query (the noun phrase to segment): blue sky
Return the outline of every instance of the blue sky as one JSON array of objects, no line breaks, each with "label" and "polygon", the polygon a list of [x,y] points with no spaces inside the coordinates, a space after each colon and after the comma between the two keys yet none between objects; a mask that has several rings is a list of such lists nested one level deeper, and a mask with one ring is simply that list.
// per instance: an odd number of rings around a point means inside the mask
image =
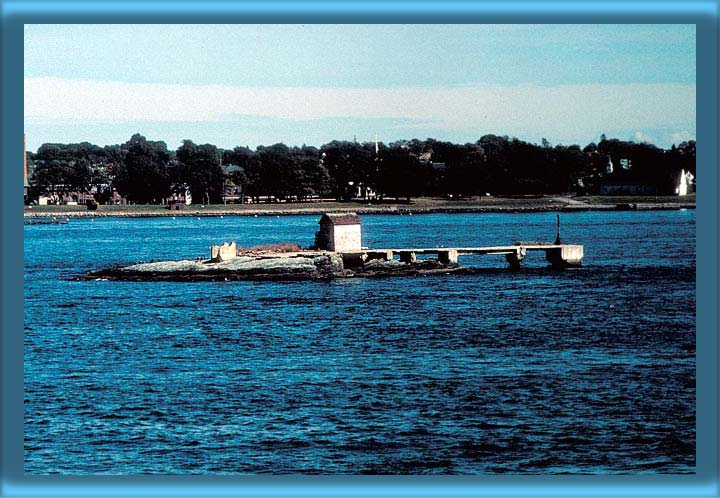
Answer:
[{"label": "blue sky", "polygon": [[25,129],[30,151],[47,142],[89,141],[101,145],[125,142],[135,131],[176,148],[184,138],[225,147],[276,143],[319,145],[333,139],[372,141],[377,134],[382,141],[427,137],[469,143],[488,133],[505,134],[536,142],[546,137],[551,143],[589,143],[601,134],[666,146],[695,137],[695,26],[687,25],[25,25]]}]

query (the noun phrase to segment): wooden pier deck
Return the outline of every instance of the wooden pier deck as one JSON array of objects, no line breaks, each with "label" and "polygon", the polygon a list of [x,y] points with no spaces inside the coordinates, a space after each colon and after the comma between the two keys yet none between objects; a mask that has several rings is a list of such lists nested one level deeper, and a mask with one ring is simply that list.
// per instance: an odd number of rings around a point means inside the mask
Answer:
[{"label": "wooden pier deck", "polygon": [[342,252],[343,258],[349,264],[362,264],[366,261],[376,259],[390,261],[397,255],[401,262],[413,262],[417,260],[417,255],[437,255],[437,259],[444,264],[458,263],[459,255],[504,255],[510,267],[515,268],[519,267],[529,251],[545,251],[546,260],[554,267],[561,268],[577,266],[581,266],[585,248],[581,245],[559,244],[517,244],[505,246],[473,247],[465,247],[447,248],[443,247],[427,248],[416,248],[366,249],[358,251]]}]

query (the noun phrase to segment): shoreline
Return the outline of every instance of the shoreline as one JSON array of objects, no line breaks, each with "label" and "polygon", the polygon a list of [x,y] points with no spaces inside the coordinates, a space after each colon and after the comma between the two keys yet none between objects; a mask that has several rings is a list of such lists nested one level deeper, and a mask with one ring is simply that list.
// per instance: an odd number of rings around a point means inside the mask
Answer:
[{"label": "shoreline", "polygon": [[275,204],[210,205],[206,206],[191,205],[180,211],[171,210],[164,206],[128,205],[120,206],[100,206],[94,211],[89,211],[83,206],[40,206],[24,207],[24,219],[63,218],[106,218],[111,217],[130,218],[181,217],[267,216],[318,215],[329,212],[354,212],[360,215],[382,214],[392,215],[445,213],[450,214],[473,213],[518,213],[551,212],[618,211],[638,211],[696,209],[696,202],[679,202],[678,198],[658,199],[662,202],[649,202],[636,198],[629,198],[618,203],[618,198],[611,198],[612,202],[596,202],[596,198],[585,202],[569,198],[556,197],[533,199],[498,199],[463,202],[443,201],[422,199],[409,204],[400,203],[394,204],[389,203],[373,204],[354,202],[341,203],[336,202]]},{"label": "shoreline", "polygon": [[372,261],[359,266],[347,267],[342,256],[320,252],[316,253],[305,252],[293,254],[276,253],[259,256],[241,256],[227,261],[193,260],[164,261],[93,270],[78,278],[80,280],[99,280],[158,282],[248,281],[290,281],[419,276],[456,273],[468,271],[456,263],[444,264],[434,260],[426,260],[408,263],[396,261]]}]

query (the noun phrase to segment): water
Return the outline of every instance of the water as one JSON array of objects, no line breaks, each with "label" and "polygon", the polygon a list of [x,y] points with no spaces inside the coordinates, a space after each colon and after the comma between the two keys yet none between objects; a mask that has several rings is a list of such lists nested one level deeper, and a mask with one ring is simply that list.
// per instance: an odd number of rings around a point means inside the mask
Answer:
[{"label": "water", "polygon": [[[209,244],[236,239],[242,247],[283,241],[311,245],[319,216],[71,220],[67,225],[25,226],[25,469],[27,473],[106,474],[388,473],[392,474],[688,473],[695,470],[695,211],[583,213],[563,215],[563,240],[585,245],[585,268],[558,272],[546,269],[541,253],[529,253],[524,271],[508,272],[502,256],[461,257],[461,264],[485,268],[476,274],[314,282],[122,282],[73,280],[90,269],[131,262],[207,256]],[[554,239],[554,213],[363,216],[363,241],[371,247],[474,246]]]}]

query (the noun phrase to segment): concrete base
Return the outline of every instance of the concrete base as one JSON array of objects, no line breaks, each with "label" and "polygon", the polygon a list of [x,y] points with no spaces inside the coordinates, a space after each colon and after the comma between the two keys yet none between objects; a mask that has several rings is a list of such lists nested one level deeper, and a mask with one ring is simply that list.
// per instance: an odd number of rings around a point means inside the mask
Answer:
[{"label": "concrete base", "polygon": [[577,267],[581,266],[584,253],[584,249],[582,245],[564,245],[560,248],[547,249],[546,254],[546,258],[553,268],[560,268]]},{"label": "concrete base", "polygon": [[411,251],[407,251],[403,252],[399,252],[399,256],[400,262],[407,263],[411,263],[416,262],[417,258],[416,253]]},{"label": "concrete base", "polygon": [[367,259],[367,253],[360,253],[354,252],[352,253],[341,253],[342,260],[344,268],[351,269],[358,268],[362,267]]},{"label": "concrete base", "polygon": [[381,251],[368,251],[365,253],[367,256],[367,260],[379,259],[386,261],[391,261],[393,258],[393,250],[383,250]]},{"label": "concrete base", "polygon": [[438,261],[443,264],[457,264],[458,260],[458,251],[455,249],[448,249],[446,250],[442,250],[438,251]]},{"label": "concrete base", "polygon": [[510,269],[517,269],[521,268],[521,264],[525,257],[526,253],[525,249],[521,247],[514,253],[506,254],[505,257]]}]

